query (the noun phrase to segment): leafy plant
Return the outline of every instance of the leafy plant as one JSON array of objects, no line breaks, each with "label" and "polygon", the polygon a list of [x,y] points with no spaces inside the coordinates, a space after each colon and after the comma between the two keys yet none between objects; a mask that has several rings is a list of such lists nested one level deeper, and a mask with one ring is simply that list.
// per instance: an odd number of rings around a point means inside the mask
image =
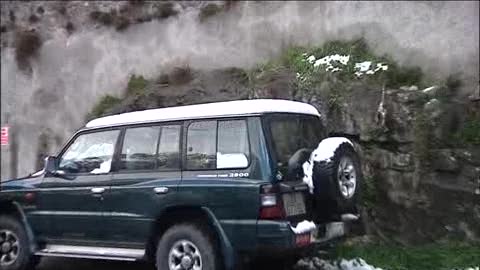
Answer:
[{"label": "leafy plant", "polygon": [[177,15],[178,13],[174,8],[174,7],[173,3],[169,2],[164,2],[166,3],[160,3],[160,4],[157,8],[155,15],[157,18],[161,19],[165,19],[169,17]]},{"label": "leafy plant", "polygon": [[95,118],[99,117],[104,116],[106,112],[118,104],[122,101],[120,98],[115,97],[111,95],[104,95],[100,100],[94,107],[91,112],[88,118]]},{"label": "leafy plant", "polygon": [[144,91],[146,87],[148,83],[148,81],[141,75],[137,76],[132,74],[127,85],[127,95],[137,95]]},{"label": "leafy plant", "polygon": [[15,48],[15,55],[19,68],[24,70],[29,67],[28,60],[36,54],[42,45],[40,37],[38,33],[34,31],[25,31],[16,33]]},{"label": "leafy plant", "polygon": [[199,17],[200,21],[202,22],[209,18],[209,17],[213,16],[222,11],[222,7],[218,5],[213,3],[209,3],[200,10]]},{"label": "leafy plant", "polygon": [[462,127],[456,134],[455,136],[454,136],[456,140],[460,142],[460,144],[467,145],[473,145],[480,146],[480,117],[474,117],[476,116],[472,114],[470,115],[469,115]]}]

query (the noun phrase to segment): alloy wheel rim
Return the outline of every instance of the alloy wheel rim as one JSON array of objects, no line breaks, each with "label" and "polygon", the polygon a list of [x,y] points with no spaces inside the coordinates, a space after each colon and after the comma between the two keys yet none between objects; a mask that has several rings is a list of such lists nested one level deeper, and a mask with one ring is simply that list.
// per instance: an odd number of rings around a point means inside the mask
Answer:
[{"label": "alloy wheel rim", "polygon": [[17,259],[19,254],[20,248],[20,244],[17,235],[13,232],[9,230],[0,230],[0,265],[5,266],[13,264]]},{"label": "alloy wheel rim", "polygon": [[202,270],[202,258],[199,249],[191,241],[185,240],[181,240],[174,243],[171,248],[169,253],[168,260],[169,270]]},{"label": "alloy wheel rim", "polygon": [[345,199],[350,199],[355,193],[357,182],[357,177],[355,167],[352,159],[348,157],[342,157],[339,163],[337,174],[338,184],[340,192]]}]

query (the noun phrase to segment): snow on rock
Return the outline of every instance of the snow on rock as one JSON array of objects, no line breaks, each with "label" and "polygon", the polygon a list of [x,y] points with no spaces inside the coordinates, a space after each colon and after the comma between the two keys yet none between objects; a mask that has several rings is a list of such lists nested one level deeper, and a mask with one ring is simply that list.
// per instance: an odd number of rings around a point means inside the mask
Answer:
[{"label": "snow on rock", "polygon": [[309,232],[317,228],[314,222],[305,220],[301,222],[296,225],[298,226],[293,227],[291,226],[292,231],[296,234],[300,234]]},{"label": "snow on rock", "polygon": [[360,258],[351,259],[351,260],[342,259],[334,261],[324,260],[317,257],[312,258],[305,258],[300,260],[297,264],[297,269],[320,270],[384,270],[373,266],[369,264],[364,260]]},{"label": "snow on rock", "polygon": [[316,149],[311,153],[310,158],[302,166],[304,173],[303,182],[309,186],[309,191],[313,194],[314,187],[313,184],[313,177],[312,179],[313,172],[313,168],[314,162],[319,162],[323,161],[327,162],[331,160],[339,146],[344,143],[348,143],[353,146],[352,142],[348,139],[344,137],[331,137],[325,139],[321,141]]}]

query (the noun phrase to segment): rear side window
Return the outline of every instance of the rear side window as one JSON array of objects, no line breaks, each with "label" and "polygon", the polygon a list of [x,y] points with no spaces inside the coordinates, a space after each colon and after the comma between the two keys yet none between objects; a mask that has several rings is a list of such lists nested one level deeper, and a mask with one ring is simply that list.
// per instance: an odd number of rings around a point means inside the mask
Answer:
[{"label": "rear side window", "polygon": [[186,167],[191,170],[237,168],[244,168],[248,167],[250,156],[248,134],[245,120],[228,120],[226,121],[201,121],[192,123],[188,128],[187,137],[187,151],[186,158],[187,162]]},{"label": "rear side window", "polygon": [[217,168],[244,168],[248,166],[249,154],[249,144],[246,123],[244,120],[234,120],[230,121],[218,121],[218,137],[217,160]]},{"label": "rear side window", "polygon": [[138,170],[155,170],[176,169],[180,169],[180,134],[181,126],[177,125],[167,125],[163,126],[159,126],[132,128],[126,130],[120,158],[119,170],[135,171]]},{"label": "rear side window", "polygon": [[200,122],[195,122],[189,125],[188,129],[187,138],[186,168],[194,170],[201,169],[216,169],[216,121],[202,121]]}]

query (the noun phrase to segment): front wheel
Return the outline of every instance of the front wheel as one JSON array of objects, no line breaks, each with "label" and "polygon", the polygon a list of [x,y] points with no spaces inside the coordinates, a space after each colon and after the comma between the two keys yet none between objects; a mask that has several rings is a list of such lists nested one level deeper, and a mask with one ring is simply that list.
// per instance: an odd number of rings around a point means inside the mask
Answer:
[{"label": "front wheel", "polygon": [[216,270],[220,269],[220,263],[218,254],[215,246],[215,242],[207,230],[197,225],[191,224],[181,224],[173,226],[166,231],[159,241],[156,257],[157,270]]},{"label": "front wheel", "polygon": [[30,270],[34,268],[38,260],[31,252],[30,247],[30,242],[25,228],[23,224],[15,218],[10,216],[0,215],[0,269],[7,270]]}]

